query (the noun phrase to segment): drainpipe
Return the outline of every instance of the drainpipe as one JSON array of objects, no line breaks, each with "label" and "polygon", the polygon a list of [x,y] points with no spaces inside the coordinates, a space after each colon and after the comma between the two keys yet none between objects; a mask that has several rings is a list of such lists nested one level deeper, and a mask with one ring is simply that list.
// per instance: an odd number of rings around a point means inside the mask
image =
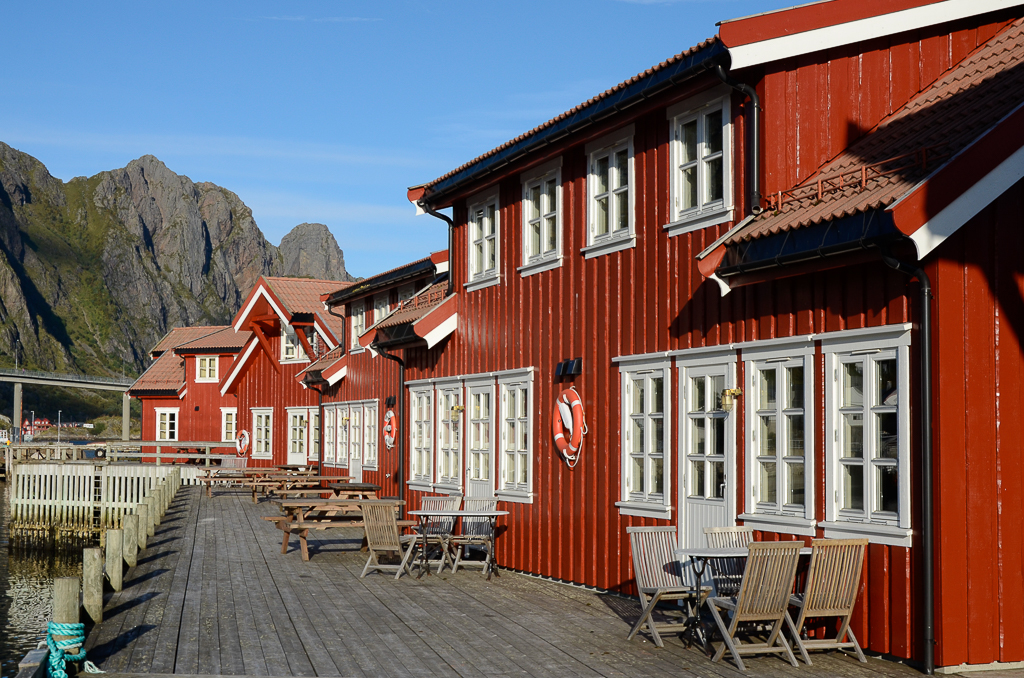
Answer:
[{"label": "drainpipe", "polygon": [[454,277],[453,242],[455,225],[452,219],[430,207],[425,200],[420,199],[417,203],[420,208],[428,214],[444,221],[448,224],[448,251],[449,255],[448,264],[448,285],[446,297],[452,294],[454,283]]},{"label": "drainpipe", "polygon": [[325,302],[324,303],[325,308],[329,314],[342,320],[341,327],[341,334],[339,346],[343,348],[343,353],[347,353],[347,347],[345,343],[345,339],[347,331],[347,320],[345,316],[337,314],[333,310],[333,306]]},{"label": "drainpipe", "polygon": [[[399,426],[404,425],[406,421],[405,378],[405,365],[404,360],[393,354],[387,352],[374,342],[371,347],[379,354],[389,360],[397,362],[399,366],[399,388],[397,396],[399,400]],[[405,457],[405,437],[404,432],[399,431],[397,436],[399,461],[398,472],[399,499],[404,501],[405,495],[404,479],[405,473],[405,467],[404,463]],[[402,508],[403,514],[406,509]]]},{"label": "drainpipe", "polygon": [[933,509],[933,461],[931,343],[932,335],[930,306],[932,297],[930,281],[925,271],[913,264],[898,260],[885,251],[881,258],[886,265],[921,282],[921,384],[922,494],[922,531],[924,610],[924,673],[933,676],[935,667],[934,652],[935,645],[934,626],[934,532]]},{"label": "drainpipe", "polygon": [[751,191],[750,195],[751,213],[755,215],[761,213],[760,170],[761,166],[760,155],[760,115],[761,107],[759,97],[753,87],[732,78],[721,64],[716,64],[709,68],[722,82],[734,89],[748,96],[751,100],[752,104],[750,144],[751,148]]}]

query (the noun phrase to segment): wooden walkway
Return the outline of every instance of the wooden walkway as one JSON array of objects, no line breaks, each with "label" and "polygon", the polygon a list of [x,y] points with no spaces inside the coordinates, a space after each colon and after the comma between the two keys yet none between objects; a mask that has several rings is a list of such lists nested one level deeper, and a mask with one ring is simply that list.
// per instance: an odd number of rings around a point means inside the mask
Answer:
[{"label": "wooden walkway", "polygon": [[920,676],[913,668],[872,658],[865,665],[839,654],[813,654],[814,665],[795,668],[776,657],[751,658],[745,675],[726,660],[715,665],[694,649],[686,649],[675,636],[666,636],[663,650],[642,639],[624,640],[640,609],[636,601],[507,573],[488,583],[476,570],[417,579],[374,574],[358,579],[366,557],[359,552],[361,531],[329,531],[310,538],[311,561],[302,563],[295,538],[288,554],[280,555],[281,533],[260,517],[277,511],[269,502],[253,505],[247,492],[218,490],[210,499],[197,487],[183,487],[136,566],[126,575],[124,591],[108,596],[104,622],[92,629],[87,642],[88,657],[109,673],[274,676],[558,676],[568,678],[580,676]]}]

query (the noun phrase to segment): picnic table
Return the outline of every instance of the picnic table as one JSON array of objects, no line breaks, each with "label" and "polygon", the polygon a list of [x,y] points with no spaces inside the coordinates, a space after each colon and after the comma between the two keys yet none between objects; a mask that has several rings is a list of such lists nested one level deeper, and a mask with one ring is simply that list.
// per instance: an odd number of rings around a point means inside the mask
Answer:
[{"label": "picnic table", "polygon": [[215,482],[244,482],[251,479],[258,479],[264,477],[274,472],[272,468],[229,468],[212,467],[206,471],[205,475],[197,475],[195,478],[196,482],[206,485],[206,493],[208,497],[212,497],[212,487]]},{"label": "picnic table", "polygon": [[[304,474],[287,474],[273,473],[264,477],[247,481],[243,484],[252,488],[253,503],[258,503],[257,491],[261,489],[267,493],[281,494],[290,491],[319,488],[322,482],[329,480],[337,480],[344,476],[323,476]],[[320,488],[322,492],[328,492],[329,488]],[[333,483],[340,485],[345,483]]]},{"label": "picnic table", "polygon": [[431,517],[476,518],[482,518],[487,519],[490,527],[486,560],[487,577],[490,581],[492,574],[499,577],[494,564],[494,553],[496,522],[498,517],[509,515],[509,510],[487,510],[483,511],[469,510],[444,510],[422,509],[407,512],[412,516],[416,516],[420,522],[420,532],[422,541],[420,557],[420,571],[416,578],[421,578],[425,570],[430,575],[427,559],[427,523]]}]

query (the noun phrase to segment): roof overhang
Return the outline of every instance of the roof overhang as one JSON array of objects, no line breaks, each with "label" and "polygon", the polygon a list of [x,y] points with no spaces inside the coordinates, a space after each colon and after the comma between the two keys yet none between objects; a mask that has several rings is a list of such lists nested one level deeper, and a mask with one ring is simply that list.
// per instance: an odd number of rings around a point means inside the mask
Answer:
[{"label": "roof overhang", "polygon": [[266,301],[270,307],[278,316],[283,324],[291,322],[291,315],[287,310],[285,306],[269,287],[265,279],[261,277],[233,321],[232,326],[237,332],[247,328],[247,321],[253,313],[257,303],[262,299]]},{"label": "roof overhang", "polygon": [[368,295],[385,288],[389,288],[399,283],[426,275],[436,275],[436,264],[431,256],[395,269],[334,292],[321,298],[325,304],[331,306],[343,304],[349,301]]},{"label": "roof overhang", "polygon": [[412,331],[426,342],[428,349],[432,348],[456,330],[458,325],[457,300],[456,295],[450,295],[436,307],[412,324]]}]

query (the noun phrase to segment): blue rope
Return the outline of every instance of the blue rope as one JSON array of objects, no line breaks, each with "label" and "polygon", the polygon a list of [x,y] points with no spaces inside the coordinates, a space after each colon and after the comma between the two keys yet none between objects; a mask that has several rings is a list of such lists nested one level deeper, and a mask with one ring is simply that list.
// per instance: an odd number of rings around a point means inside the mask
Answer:
[{"label": "blue rope", "polygon": [[[48,631],[46,640],[49,651],[47,674],[48,678],[68,678],[65,667],[67,661],[77,662],[83,660],[87,654],[84,645],[85,637],[83,623],[65,624],[50,622],[48,626]],[[65,651],[74,647],[80,647],[80,653],[73,655]],[[54,636],[70,636],[70,638],[55,641]]]}]

